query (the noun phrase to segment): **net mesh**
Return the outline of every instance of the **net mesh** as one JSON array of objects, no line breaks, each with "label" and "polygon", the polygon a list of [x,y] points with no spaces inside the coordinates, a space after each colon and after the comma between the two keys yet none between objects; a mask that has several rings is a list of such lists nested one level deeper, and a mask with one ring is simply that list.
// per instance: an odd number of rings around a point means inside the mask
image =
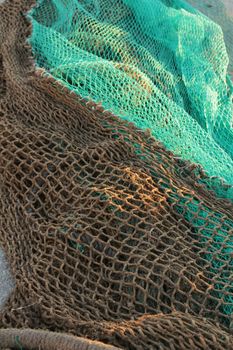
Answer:
[{"label": "net mesh", "polygon": [[[187,3],[179,0],[101,0],[96,1],[84,0],[55,0],[51,1],[39,0],[37,8],[32,11],[30,15],[33,25],[31,41],[38,66],[43,68],[68,87],[88,100],[102,103],[105,109],[110,109],[117,115],[136,124],[139,128],[149,128],[154,136],[177,155],[201,165],[210,177],[217,176],[230,185],[227,191],[214,181],[210,180],[209,186],[215,190],[217,195],[233,199],[233,128],[232,124],[233,106],[232,100],[233,86],[227,74],[232,69],[224,40],[223,30],[220,26],[196,10]],[[233,45],[233,19],[227,15],[223,2],[218,1],[212,6],[199,0],[190,2],[208,14],[213,12],[212,18],[223,19],[219,23],[223,25],[230,56]]]},{"label": "net mesh", "polygon": [[[49,20],[61,27],[60,20],[52,2],[40,2],[33,15],[38,15],[37,24],[33,23],[33,32],[24,15],[33,2],[15,0],[4,3],[0,8],[0,225],[0,243],[6,253],[15,281],[15,288],[0,314],[0,327],[29,327],[69,333],[127,349],[196,349],[200,348],[232,349],[233,340],[232,335],[233,281],[232,277],[233,229],[233,207],[231,201],[216,195],[220,189],[226,198],[232,188],[217,178],[213,180],[197,165],[175,156],[154,138],[151,134],[101,108],[99,104],[91,103],[72,93],[51,76],[47,76],[34,68],[30,48],[25,40],[29,35],[32,41],[37,29],[51,32],[50,23],[39,25],[39,18],[44,18],[43,13],[50,13]],[[54,46],[49,40],[41,52]],[[225,87],[230,88],[230,81],[224,80]],[[105,77],[104,68],[98,79]],[[217,146],[225,155],[230,153]],[[187,113],[188,120],[196,120]],[[168,98],[171,109],[174,103]],[[89,9],[93,8],[93,3],[89,2]],[[145,101],[142,96],[137,103]],[[161,101],[158,114],[163,105]]]},{"label": "net mesh", "polygon": [[224,35],[224,39],[226,46],[229,58],[229,63],[228,70],[229,74],[233,77],[233,4],[231,0],[202,0],[204,1],[196,0],[188,0],[188,3],[200,11],[211,19],[219,25],[223,31]]}]

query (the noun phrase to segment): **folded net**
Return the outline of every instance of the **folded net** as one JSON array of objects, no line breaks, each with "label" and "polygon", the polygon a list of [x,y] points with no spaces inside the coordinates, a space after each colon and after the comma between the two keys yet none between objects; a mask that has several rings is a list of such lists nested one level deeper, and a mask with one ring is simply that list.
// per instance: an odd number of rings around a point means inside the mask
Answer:
[{"label": "folded net", "polygon": [[[10,327],[12,331],[0,330],[0,344],[9,348],[15,340],[15,348],[31,349],[37,338],[39,350],[47,350],[43,333],[34,333],[28,328],[54,332],[47,339],[55,339],[54,350],[66,341],[67,349],[77,349],[83,337],[91,341],[83,343],[83,349],[99,349],[100,345],[91,340],[102,342],[102,348],[113,346],[124,349],[232,349],[233,280],[232,276],[233,228],[233,206],[231,200],[232,187],[230,183],[231,163],[225,163],[231,156],[230,104],[232,86],[227,73],[227,65],[212,63],[217,72],[206,76],[212,89],[222,88],[216,109],[219,113],[214,124],[210,124],[210,112],[206,107],[206,120],[202,119],[201,94],[208,91],[207,87],[195,95],[183,96],[185,75],[167,63],[165,76],[164,63],[156,66],[154,57],[170,52],[167,59],[174,59],[168,31],[166,48],[153,52],[153,61],[140,59],[139,52],[149,52],[151,48],[135,43],[135,53],[129,43],[117,54],[137,60],[137,64],[161,70],[161,85],[145,85],[145,72],[130,78],[134,71],[131,64],[122,63],[119,57],[117,71],[122,73],[122,98],[128,99],[130,114],[116,116],[105,109],[119,87],[119,81],[111,75],[115,63],[100,56],[103,49],[89,61],[72,61],[77,50],[85,55],[92,55],[87,49],[81,48],[63,35],[68,28],[61,15],[70,16],[72,8],[70,1],[63,1],[62,12],[55,11],[55,3],[42,1],[31,12],[33,29],[25,16],[34,1],[10,0],[0,6],[0,245],[4,249],[16,285],[0,314],[0,328]],[[172,123],[193,132],[189,122],[203,132],[203,146],[214,163],[217,151],[222,152],[225,183],[220,177],[210,178],[211,170],[189,161],[190,156],[179,156],[164,146],[166,142],[159,135],[156,140],[154,131],[162,112],[166,126],[157,130],[163,135],[168,135],[168,130],[177,130]],[[84,28],[90,12],[102,13],[100,5],[105,3],[79,1],[73,12],[78,14],[76,21],[84,21],[76,29]],[[160,5],[192,19],[196,16],[220,33],[220,28],[186,4],[187,9],[177,9],[159,1]],[[92,80],[95,71],[97,81],[89,90],[95,94],[99,87],[106,92],[102,107],[83,93]],[[150,106],[147,98],[157,98],[154,123],[145,132],[144,126],[149,117],[139,103]],[[108,11],[114,11],[116,24],[127,8],[132,17],[133,3],[124,1],[124,11],[116,11],[114,6],[109,6]],[[32,43],[37,66],[41,64],[47,71],[35,69],[31,49],[26,41],[29,36]],[[173,97],[165,97],[165,83],[177,80],[177,90],[167,86]],[[191,115],[191,96],[196,96],[200,112]],[[62,55],[72,63],[67,71],[59,62]],[[112,28],[111,37],[124,35],[108,23],[106,33]],[[227,60],[226,50],[214,41],[212,45],[224,49],[218,59]],[[56,40],[63,36],[64,46],[57,50]],[[44,43],[38,50],[36,32]],[[138,109],[140,118],[134,120],[133,107]],[[130,35],[137,37],[140,28],[136,26]],[[53,67],[49,57],[57,58],[58,65]],[[102,34],[105,27],[98,24],[96,32]],[[113,80],[104,86],[104,79],[110,76]],[[80,83],[85,69],[86,74],[84,86]],[[54,54],[45,59],[46,49]],[[207,50],[202,60],[211,59]],[[195,155],[199,145],[199,140],[195,139]],[[177,122],[176,115],[182,116],[182,122]],[[196,83],[190,75],[189,84]],[[90,45],[97,44],[94,39],[89,41]],[[225,133],[225,139],[220,137],[220,131]],[[63,341],[55,332],[65,336]],[[91,22],[90,31],[96,26]],[[118,53],[107,48],[106,52]],[[142,95],[149,87],[148,95]],[[69,338],[65,332],[75,336]],[[146,15],[152,15],[152,8]],[[179,139],[174,133],[173,140]],[[121,23],[131,22],[125,19]]]}]

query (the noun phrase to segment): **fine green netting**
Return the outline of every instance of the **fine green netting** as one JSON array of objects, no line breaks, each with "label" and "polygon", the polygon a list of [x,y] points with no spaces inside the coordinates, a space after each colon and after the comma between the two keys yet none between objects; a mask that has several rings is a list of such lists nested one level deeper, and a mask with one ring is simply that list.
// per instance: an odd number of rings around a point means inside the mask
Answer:
[{"label": "fine green netting", "polygon": [[226,46],[229,58],[229,64],[228,69],[229,73],[233,76],[233,4],[232,0],[188,0],[189,3],[200,11],[206,15],[215,22],[220,25],[223,31],[224,35],[224,39]]},{"label": "fine green netting", "polygon": [[[233,87],[228,75],[230,48],[227,54],[223,32],[220,26],[181,0],[47,0],[41,0],[30,15],[33,25],[33,32],[30,39],[38,65],[83,97],[102,103],[105,109],[110,109],[117,115],[133,122],[140,128],[149,128],[156,139],[160,140],[169,149],[184,159],[200,164],[212,179],[208,179],[208,186],[216,192],[218,196],[233,199],[233,129],[232,125],[233,105],[232,101]],[[232,30],[230,17],[226,17],[224,31],[228,49],[231,47],[230,34]],[[212,5],[204,6],[202,1],[191,1],[201,10],[210,9]],[[214,177],[222,179],[230,186],[224,186],[222,182]],[[222,18],[218,7],[216,13]]]}]

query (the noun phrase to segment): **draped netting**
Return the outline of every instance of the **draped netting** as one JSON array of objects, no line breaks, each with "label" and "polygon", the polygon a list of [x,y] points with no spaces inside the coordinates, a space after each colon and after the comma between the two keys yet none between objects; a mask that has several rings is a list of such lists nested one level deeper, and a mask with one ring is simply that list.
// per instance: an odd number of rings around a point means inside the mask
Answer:
[{"label": "draped netting", "polygon": [[[0,348],[53,350],[136,349],[233,349],[232,327],[233,301],[233,214],[231,176],[231,130],[232,86],[228,74],[228,58],[221,28],[183,2],[152,1],[157,11],[145,0],[139,12],[135,6],[140,2],[100,1],[40,1],[30,13],[29,21],[26,16],[34,1],[22,0],[7,0],[0,8],[0,246],[4,250],[14,281],[13,290],[0,312]],[[187,35],[176,36],[180,29]],[[33,57],[27,38],[32,42]],[[94,102],[101,99],[103,106]]]},{"label": "draped netting", "polygon": [[[152,135],[176,155],[201,165],[210,177],[207,185],[220,196],[233,200],[233,86],[228,74],[232,71],[233,25],[233,18],[222,1],[189,0],[192,4],[216,21],[210,19],[184,1],[172,0],[40,0],[37,7],[30,14],[33,26],[33,32],[30,39],[38,66],[84,98],[102,103],[103,107],[110,110],[122,118],[135,123],[141,129],[150,129]],[[228,188],[222,185],[222,180],[228,184]]]}]

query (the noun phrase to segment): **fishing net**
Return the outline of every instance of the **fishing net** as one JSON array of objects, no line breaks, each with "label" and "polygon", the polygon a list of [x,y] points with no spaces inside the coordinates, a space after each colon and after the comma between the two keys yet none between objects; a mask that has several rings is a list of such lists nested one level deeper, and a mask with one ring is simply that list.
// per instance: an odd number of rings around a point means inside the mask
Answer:
[{"label": "fishing net", "polygon": [[[81,48],[64,37],[64,47],[55,50],[51,37],[43,41],[51,30],[51,22],[59,27],[67,26],[55,10],[53,2],[39,2],[39,6],[31,12],[33,31],[25,15],[34,1],[8,0],[0,8],[0,244],[4,251],[14,277],[15,287],[0,313],[0,348],[50,349],[72,349],[110,349],[114,346],[121,349],[233,349],[232,323],[233,301],[232,255],[233,251],[233,207],[230,195],[232,187],[218,178],[210,178],[200,166],[176,156],[133,119],[134,124],[114,115],[94,102],[88,102],[81,90],[82,63],[77,54],[76,73],[72,53]],[[154,126],[163,112],[178,125],[174,111],[183,111],[182,125],[192,132],[189,122],[204,133],[203,147],[215,163],[217,151],[222,152],[222,164],[230,176],[231,163],[225,164],[226,159],[231,159],[230,129],[231,83],[227,76],[221,75],[222,66],[213,64],[217,72],[213,82],[216,89],[222,87],[218,118],[212,130],[209,123],[207,106],[205,124],[199,115],[193,116],[170,97],[163,103],[158,97],[163,88],[155,86],[158,108],[154,115]],[[78,85],[66,83],[73,75],[67,74],[68,79],[59,79],[35,69],[31,49],[25,39],[35,40],[38,27],[42,43],[41,54],[33,47],[37,66],[40,59],[45,68],[45,50],[53,52],[64,77],[65,71],[60,63],[61,55],[71,59],[70,68]],[[97,54],[86,68],[85,82],[90,82],[96,62],[96,89],[103,86],[111,65],[106,58],[101,72]],[[129,92],[144,84],[140,73],[129,86],[122,74],[122,95],[127,85]],[[159,75],[164,82],[175,81],[175,66],[166,70],[167,75]],[[107,93],[117,93],[119,81],[112,79],[105,88]],[[132,104],[142,111],[140,103],[145,104],[146,96],[142,92]],[[99,3],[80,1],[87,14]],[[126,47],[121,52],[144,64],[140,59],[135,45],[135,52],[129,54]],[[72,4],[64,0],[63,14],[67,16],[72,13]],[[174,94],[182,90],[184,75],[177,82],[177,90],[168,89]],[[54,33],[54,42],[62,37],[57,29]],[[213,143],[212,149],[206,149],[208,139]],[[180,92],[180,100],[188,102],[191,97],[184,98]],[[165,54],[162,46],[155,56]],[[40,23],[47,13],[48,23]],[[52,59],[46,68],[51,73]],[[141,114],[141,121],[146,121],[147,115]],[[84,20],[78,11],[77,21]],[[226,49],[218,59],[226,57]],[[135,25],[134,36],[140,30]],[[133,102],[128,94],[128,105]],[[125,11],[116,11],[120,17]],[[175,60],[171,46],[170,55]],[[128,3],[128,11],[134,11]],[[209,20],[199,15],[204,22]],[[196,99],[201,103],[200,94]],[[179,10],[186,15],[187,10]],[[211,58],[207,50],[205,56]]]},{"label": "fishing net", "polygon": [[227,52],[222,28],[187,3],[180,0],[95,0],[40,0],[37,7],[30,14],[33,26],[33,32],[30,39],[36,59],[37,65],[86,99],[102,103],[105,109],[109,109],[122,118],[135,123],[139,128],[150,129],[154,137],[162,142],[166,147],[177,155],[201,165],[210,177],[223,178],[231,187],[227,190],[214,180],[209,180],[209,187],[215,190],[218,196],[233,199],[233,128],[232,124],[233,106],[232,100],[233,92],[233,85],[227,73],[233,70],[229,62],[229,54],[232,58],[233,38],[233,21],[231,15],[227,16],[223,2],[218,1],[213,5],[199,0],[191,2],[208,14],[213,12],[212,18],[221,18],[229,52]]},{"label": "fishing net", "polygon": [[224,35],[224,39],[226,46],[227,51],[229,58],[228,72],[233,78],[233,4],[232,0],[202,0],[204,1],[196,0],[188,0],[188,3],[203,13],[216,23],[220,25]]}]

